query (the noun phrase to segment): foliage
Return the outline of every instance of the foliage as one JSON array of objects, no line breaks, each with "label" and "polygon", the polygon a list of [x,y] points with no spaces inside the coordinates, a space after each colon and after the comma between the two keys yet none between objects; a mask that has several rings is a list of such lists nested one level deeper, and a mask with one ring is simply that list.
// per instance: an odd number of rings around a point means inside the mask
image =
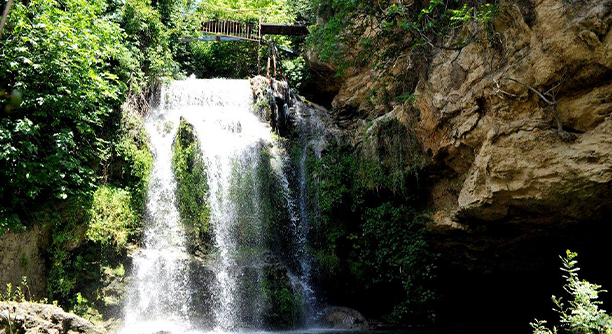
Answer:
[{"label": "foliage", "polygon": [[401,282],[406,294],[406,299],[395,307],[392,314],[394,320],[407,320],[411,317],[418,317],[429,316],[426,312],[419,314],[425,304],[435,298],[434,292],[426,287],[427,280],[432,279],[434,266],[431,262],[432,256],[427,249],[427,245],[424,239],[423,218],[413,209],[404,205],[396,205],[386,202],[375,208],[368,208],[365,213],[365,221],[362,227],[362,232],[355,247],[359,249],[359,257],[355,264],[357,270],[372,278],[374,283],[388,283]]},{"label": "foliage", "polygon": [[264,316],[264,321],[273,328],[278,329],[294,328],[299,324],[301,312],[304,306],[301,301],[300,295],[292,288],[287,278],[285,271],[279,268],[267,268],[264,274],[262,285],[262,292],[264,296],[267,307],[267,311]]},{"label": "foliage", "polygon": [[131,205],[131,194],[126,190],[106,185],[103,185],[98,188],[94,194],[86,236],[89,241],[95,242],[105,246],[111,246],[119,250],[123,248],[127,243],[129,234],[137,224],[137,219],[138,215]]},{"label": "foliage", "polygon": [[[264,73],[271,50],[263,44],[259,47],[256,42],[241,42],[205,43],[200,42],[178,43],[172,46],[175,59],[180,61],[181,70],[187,74],[193,74],[201,78],[221,77],[234,78],[245,78],[259,74],[257,64],[261,65],[260,72]],[[292,23],[295,19],[296,9],[290,5],[288,0],[277,1],[265,0],[213,0],[200,2],[196,11],[186,15],[184,21],[183,32],[193,37],[198,36],[199,27],[202,22],[212,20],[225,20],[250,23],[257,27],[260,21],[270,23]],[[289,38],[282,36],[265,36],[266,40],[290,49],[300,48],[304,38]],[[278,71],[287,63],[278,59]]]},{"label": "foliage", "polygon": [[282,66],[284,74],[285,73],[287,81],[292,90],[299,92],[303,91],[303,87],[307,81],[311,80],[311,75],[308,69],[305,59],[301,56],[291,59],[286,59],[282,61]]},{"label": "foliage", "polygon": [[32,301],[32,297],[30,291],[27,281],[27,277],[22,275],[22,280],[20,284],[13,291],[13,286],[11,283],[7,283],[4,293],[0,293],[0,301],[6,301],[21,302]]},{"label": "foliage", "polygon": [[[343,286],[332,286],[327,289],[342,291],[347,294],[373,293],[372,298],[376,298],[376,290],[385,287],[397,287],[394,294],[403,293],[404,297],[386,301],[391,306],[385,311],[392,321],[430,321],[433,314],[427,305],[436,298],[428,285],[433,276],[433,263],[435,256],[429,251],[424,239],[425,218],[416,209],[417,202],[405,192],[394,192],[392,188],[405,189],[404,185],[400,186],[389,176],[394,173],[381,163],[353,152],[344,147],[333,145],[318,160],[312,154],[307,158],[308,176],[308,197],[316,200],[316,204],[310,203],[310,210],[318,207],[318,218],[313,221],[313,251],[319,265],[321,280],[331,282],[341,281]],[[402,178],[402,182],[408,182],[408,178]]]},{"label": "foliage", "polygon": [[100,320],[99,312],[105,305],[105,292],[100,290],[106,268],[119,268],[127,251],[127,243],[137,230],[137,213],[132,206],[129,192],[124,189],[108,185],[104,185],[98,188],[93,199],[85,203],[77,202],[56,211],[47,211],[38,218],[54,223],[51,227],[52,241],[47,250],[49,260],[46,278],[47,292],[50,300],[56,300],[64,309],[73,311],[92,320]]},{"label": "foliage", "polygon": [[77,283],[77,278],[74,271],[80,271],[85,265],[83,257],[75,255],[73,249],[82,242],[84,229],[84,223],[88,221],[92,201],[91,198],[83,198],[78,200],[71,200],[64,202],[62,206],[58,207],[51,203],[47,204],[44,209],[36,213],[35,221],[51,222],[51,244],[47,249],[49,257],[48,271],[46,277],[47,293],[50,300],[58,300],[61,305],[70,306],[69,301],[74,296]]},{"label": "foliage", "polygon": [[138,221],[141,217],[144,209],[149,178],[153,163],[153,157],[148,144],[148,140],[142,116],[138,114],[131,108],[123,107],[120,120],[116,130],[113,130],[112,142],[109,154],[103,161],[103,176],[108,184],[123,188],[130,193],[131,205]]},{"label": "foliage", "polygon": [[349,66],[371,62],[376,66],[383,68],[399,59],[405,51],[411,51],[417,54],[431,54],[443,49],[460,49],[474,38],[463,31],[466,23],[486,24],[492,20],[497,10],[494,2],[474,0],[437,0],[400,3],[390,0],[381,1],[345,0],[341,1],[316,0],[311,3],[326,20],[317,24],[309,38],[309,43],[318,53],[320,59],[337,64],[340,74]]},{"label": "foliage", "polygon": [[257,57],[258,51],[254,44],[243,42],[239,42],[197,43],[190,43],[190,48],[191,66],[183,65],[183,70],[188,73],[194,74],[199,78],[210,78],[214,77],[237,78],[242,79],[257,75]]},{"label": "foliage", "polygon": [[[572,297],[567,308],[562,301],[562,298],[553,296],[552,299],[556,307],[555,311],[560,314],[560,319],[561,327],[569,333],[581,334],[612,333],[612,319],[604,310],[599,308],[602,303],[598,300],[599,294],[606,291],[601,289],[601,285],[593,284],[579,278],[576,258],[577,253],[567,250],[565,258],[561,257],[563,267],[560,269],[565,272],[564,278],[567,279],[563,289]],[[546,327],[546,321],[536,321],[530,324],[534,330],[534,334],[548,334],[557,333],[557,328],[555,327],[551,330]]]},{"label": "foliage", "polygon": [[16,3],[11,14],[7,31],[0,43],[0,90],[20,97],[21,103],[17,105],[3,105],[3,116],[0,125],[0,196],[2,204],[0,208],[0,230],[24,228],[21,222],[25,211],[32,210],[35,203],[51,198],[64,199],[75,196],[87,196],[94,188],[96,163],[100,158],[106,144],[101,137],[101,131],[105,120],[120,103],[125,87],[110,64],[124,49],[121,43],[121,33],[117,26],[101,15],[104,6],[101,1],[72,0],[61,3],[51,0],[36,0]]},{"label": "foliage", "polygon": [[425,164],[426,158],[413,129],[401,123],[396,118],[375,122],[364,134],[364,146],[363,153],[366,157],[360,169],[359,174],[365,185],[370,189],[381,187],[388,189],[395,193],[405,194],[409,191],[407,187],[410,177],[418,177],[418,172]]},{"label": "foliage", "polygon": [[208,193],[208,187],[206,171],[201,151],[199,142],[196,136],[192,125],[187,122],[184,118],[181,118],[179,126],[174,142],[172,164],[175,177],[177,180],[177,188],[176,193],[178,206],[182,224],[194,233],[190,237],[196,239],[208,246],[211,244],[210,217],[210,210],[206,201]]},{"label": "foliage", "polygon": [[128,63],[129,72],[127,77],[131,90],[136,92],[151,85],[160,77],[179,76],[178,67],[173,60],[170,48],[170,32],[167,26],[162,22],[162,18],[168,18],[173,10],[171,1],[155,1],[157,5],[161,7],[161,12],[152,6],[151,0],[126,0],[120,11],[120,17],[118,21],[126,34],[125,43],[130,51],[122,54],[121,60]]},{"label": "foliage", "polygon": [[282,0],[278,1],[272,0],[210,0],[199,4],[198,12],[203,15],[203,20],[230,20],[244,22],[249,22],[258,23],[260,18],[266,20],[263,22],[276,23],[289,23],[293,21],[294,17],[291,11],[291,7],[287,5],[287,0]]},{"label": "foliage", "polygon": [[[92,196],[64,201],[59,204],[52,202],[46,203],[42,209],[32,215],[31,222],[48,226],[51,228],[52,241],[47,250],[49,264],[46,280],[49,297],[58,301],[66,309],[76,309],[82,311],[84,316],[96,319],[100,317],[94,309],[103,304],[100,299],[105,297],[96,291],[104,267],[116,267],[119,259],[125,254],[127,244],[138,236],[148,181],[152,163],[152,156],[149,150],[141,117],[128,109],[123,109],[121,117],[117,117],[117,123],[106,129],[112,132],[110,149],[104,153],[102,164],[103,177],[106,182],[99,186]],[[80,305],[77,293],[81,293]]]},{"label": "foliage", "polygon": [[[127,243],[133,240],[139,231],[153,157],[149,149],[142,119],[135,108],[146,107],[147,93],[163,76],[179,75],[170,51],[170,40],[181,26],[181,10],[189,1],[174,0],[80,1],[35,0],[16,2],[0,44],[0,205],[0,233],[22,230],[35,223],[50,229],[52,240],[46,251],[48,271],[46,277],[49,297],[57,300],[66,309],[72,309],[88,316],[97,316],[92,307],[99,307],[101,298],[96,290],[103,268],[114,268],[125,254]],[[128,107],[129,102],[139,99],[140,106]]]}]

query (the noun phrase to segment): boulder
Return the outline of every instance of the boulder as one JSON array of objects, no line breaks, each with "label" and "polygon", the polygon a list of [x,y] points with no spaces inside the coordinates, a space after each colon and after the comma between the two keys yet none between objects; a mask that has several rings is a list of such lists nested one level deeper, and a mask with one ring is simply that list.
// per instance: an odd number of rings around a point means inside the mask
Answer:
[{"label": "boulder", "polygon": [[361,313],[354,309],[346,307],[328,307],[324,309],[320,318],[320,323],[324,326],[336,329],[348,329],[365,330],[369,329],[369,323]]},{"label": "boulder", "polygon": [[75,334],[79,333],[88,334],[105,334],[106,332],[103,328],[97,327],[87,320],[80,317],[74,314],[65,312],[59,307],[53,305],[24,302],[20,303],[12,302],[0,302],[0,330],[4,333],[35,334],[39,333],[60,334]]}]

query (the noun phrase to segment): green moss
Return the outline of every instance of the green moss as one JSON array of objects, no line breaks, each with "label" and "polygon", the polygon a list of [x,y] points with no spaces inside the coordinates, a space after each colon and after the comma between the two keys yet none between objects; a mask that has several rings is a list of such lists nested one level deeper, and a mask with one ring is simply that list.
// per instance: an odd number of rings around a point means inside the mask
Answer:
[{"label": "green moss", "polygon": [[106,160],[106,171],[104,176],[107,183],[123,188],[130,193],[132,207],[137,213],[139,218],[144,209],[149,178],[153,163],[153,157],[149,147],[144,122],[141,116],[134,111],[124,108],[119,125],[118,135],[113,140],[114,143],[112,155]]},{"label": "green moss", "polygon": [[187,122],[184,118],[181,118],[177,134],[174,142],[172,162],[175,177],[177,181],[177,201],[182,223],[188,230],[188,235],[190,246],[203,249],[211,247],[212,237],[210,226],[210,211],[206,200],[208,192],[208,184],[205,166],[199,144],[192,125]]},{"label": "green moss", "polygon": [[283,329],[294,328],[300,324],[302,311],[304,306],[301,301],[302,299],[298,292],[293,289],[286,275],[286,271],[281,267],[270,267],[265,270],[262,286],[262,292],[264,295],[267,308],[264,314],[264,321],[270,328],[279,329]]}]

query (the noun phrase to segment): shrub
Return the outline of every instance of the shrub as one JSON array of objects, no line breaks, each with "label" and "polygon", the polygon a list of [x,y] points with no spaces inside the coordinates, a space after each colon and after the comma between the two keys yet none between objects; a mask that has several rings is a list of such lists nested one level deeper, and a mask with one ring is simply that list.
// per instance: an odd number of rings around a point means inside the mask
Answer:
[{"label": "shrub", "polygon": [[93,191],[95,182],[95,166],[107,144],[101,137],[104,121],[119,106],[126,86],[118,80],[117,69],[109,65],[123,50],[120,28],[102,15],[105,2],[98,0],[90,1],[78,0],[60,1],[46,0],[33,0],[25,2],[16,2],[0,45],[0,97],[8,94],[15,103],[7,103],[0,99],[0,184],[0,232],[10,229],[24,229],[23,216],[41,202],[54,198],[63,200],[69,197],[87,195]]},{"label": "shrub", "polygon": [[103,185],[98,188],[94,194],[92,206],[90,210],[90,219],[88,228],[86,234],[88,240],[99,243],[106,246],[111,246],[121,250],[126,244],[131,230],[137,223],[138,213],[134,211],[131,205],[132,198],[130,193],[126,190],[107,185]]},{"label": "shrub", "polygon": [[[585,280],[581,280],[578,275],[579,269],[576,262],[577,253],[567,250],[565,258],[561,257],[563,265],[561,269],[566,274],[562,276],[567,280],[563,288],[571,297],[567,308],[560,297],[552,296],[552,300],[556,307],[555,310],[560,316],[561,327],[569,333],[576,334],[593,334],[604,333],[608,334],[612,333],[612,319],[604,310],[599,308],[602,303],[598,299],[599,294],[606,291],[601,289],[601,285],[593,284]],[[553,326],[552,330],[546,327],[546,321],[536,321],[530,324],[532,326],[534,334],[548,334],[557,333],[557,328]]]},{"label": "shrub", "polygon": [[[313,220],[312,249],[318,262],[321,279],[333,285],[340,281],[343,285],[329,287],[331,293],[342,288],[343,294],[372,293],[372,298],[380,298],[378,291],[394,291],[392,296],[386,295],[387,310],[374,310],[389,316],[389,321],[398,322],[432,321],[433,312],[429,306],[435,298],[434,291],[428,287],[433,276],[435,255],[430,252],[424,239],[426,217],[418,209],[416,198],[406,196],[408,177],[393,179],[392,175],[404,175],[408,173],[403,162],[404,157],[392,157],[401,161],[397,163],[385,163],[385,159],[365,157],[344,147],[331,145],[319,160],[311,156],[307,159],[308,173],[308,196],[315,200],[319,219]],[[378,147],[378,153],[387,155],[395,150],[384,151]],[[379,141],[388,139],[381,134]]]}]

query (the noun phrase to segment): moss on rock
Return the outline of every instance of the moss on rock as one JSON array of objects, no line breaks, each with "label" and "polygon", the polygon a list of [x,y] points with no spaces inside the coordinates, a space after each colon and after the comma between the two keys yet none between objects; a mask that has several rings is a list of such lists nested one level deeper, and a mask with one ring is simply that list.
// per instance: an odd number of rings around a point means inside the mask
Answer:
[{"label": "moss on rock", "polygon": [[177,133],[174,142],[172,164],[177,184],[176,197],[182,224],[187,230],[189,247],[191,252],[204,252],[211,247],[212,237],[210,222],[210,212],[206,200],[208,192],[206,169],[198,140],[192,125],[185,119],[181,117]]},{"label": "moss on rock", "polygon": [[264,271],[264,276],[262,284],[262,292],[265,298],[266,310],[264,314],[264,322],[269,328],[276,329],[283,329],[296,328],[301,322],[304,305],[300,293],[292,286],[287,274],[286,269],[280,264],[275,266],[268,266]]}]

